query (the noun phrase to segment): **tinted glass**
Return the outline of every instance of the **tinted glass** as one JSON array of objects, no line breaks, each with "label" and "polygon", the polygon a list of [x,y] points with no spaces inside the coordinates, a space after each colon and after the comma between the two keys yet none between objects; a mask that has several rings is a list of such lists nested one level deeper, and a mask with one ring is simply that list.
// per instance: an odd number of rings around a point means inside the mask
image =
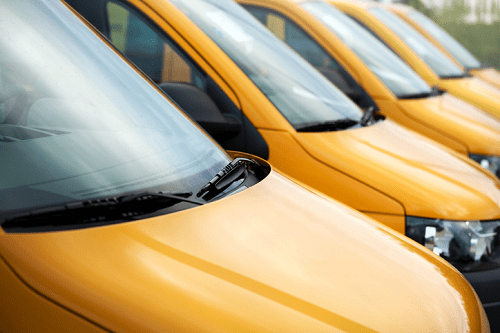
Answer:
[{"label": "tinted glass", "polygon": [[445,55],[429,41],[412,27],[396,15],[382,8],[377,7],[370,9],[370,12],[401,38],[439,77],[446,78],[461,77],[465,75],[464,71],[457,66]]},{"label": "tinted glass", "polygon": [[481,67],[481,63],[461,44],[457,41],[442,28],[423,14],[417,11],[413,11],[407,15],[417,23],[431,35],[457,60],[466,68],[470,69],[479,68]]},{"label": "tinted glass", "polygon": [[157,83],[170,81],[191,83],[204,90],[205,86],[204,76],[197,67],[192,64],[177,48],[172,42],[163,37],[161,33],[151,26],[142,18],[129,9],[116,3],[108,2],[106,6],[107,17],[109,24],[109,36],[112,43],[136,65]]},{"label": "tinted glass", "polygon": [[317,18],[350,48],[395,95],[399,97],[429,93],[431,89],[423,79],[416,73],[390,49],[357,23],[346,15],[327,3],[319,2],[311,2],[302,4],[304,8]]},{"label": "tinted glass", "polygon": [[152,189],[170,192],[197,191],[225,165],[229,162],[229,158],[189,120],[184,117],[167,99],[96,36],[62,4],[52,1],[11,0],[2,2],[0,13],[0,149],[0,194],[1,210],[26,210],[44,206]]},{"label": "tinted glass", "polygon": [[362,112],[357,106],[312,67],[266,29],[244,9],[232,1],[175,0],[171,1],[180,9],[212,39],[243,71],[270,100],[292,125],[300,125],[305,123],[331,121],[348,118],[356,120],[360,119]]}]

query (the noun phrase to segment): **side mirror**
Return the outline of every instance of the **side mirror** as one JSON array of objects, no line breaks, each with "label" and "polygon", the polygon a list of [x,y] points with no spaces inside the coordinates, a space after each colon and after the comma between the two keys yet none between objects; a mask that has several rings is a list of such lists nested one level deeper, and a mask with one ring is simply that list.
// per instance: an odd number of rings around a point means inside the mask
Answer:
[{"label": "side mirror", "polygon": [[225,116],[210,97],[207,93],[195,86],[188,83],[180,82],[166,82],[159,84],[159,87],[190,116],[213,137],[218,141],[228,139],[237,135],[242,130],[242,125],[234,118],[229,115]]}]

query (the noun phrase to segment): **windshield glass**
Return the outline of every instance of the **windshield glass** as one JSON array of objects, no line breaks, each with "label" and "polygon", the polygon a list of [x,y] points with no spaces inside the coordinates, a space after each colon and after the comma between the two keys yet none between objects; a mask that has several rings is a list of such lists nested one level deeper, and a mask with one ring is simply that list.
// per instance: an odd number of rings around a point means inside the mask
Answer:
[{"label": "windshield glass", "polygon": [[61,3],[49,0],[2,0],[0,15],[0,154],[2,161],[0,168],[0,211],[23,210],[69,202],[153,189],[170,192],[197,191],[230,161],[229,157],[169,103],[167,99],[139,75],[96,36]]},{"label": "windshield glass", "polygon": [[293,126],[315,122],[325,122],[348,118],[359,121],[363,113],[357,106],[310,65],[264,27],[244,9],[232,1],[208,0],[171,0],[181,10],[211,38],[242,70],[269,99]]},{"label": "windshield glass", "polygon": [[399,97],[431,93],[431,87],[403,61],[386,46],[371,34],[353,20],[329,4],[321,2],[310,2],[302,4],[304,8],[317,18],[348,46],[393,93]]},{"label": "windshield glass", "polygon": [[412,27],[401,19],[396,15],[380,7],[370,8],[370,12],[379,19],[390,29],[400,37],[434,72],[441,78],[449,78],[462,77],[465,75],[464,71],[457,66],[445,55],[429,41]]},{"label": "windshield glass", "polygon": [[417,11],[412,11],[407,15],[422,27],[426,31],[431,35],[457,60],[467,69],[476,69],[481,67],[481,63],[462,45],[457,41],[442,28],[423,14]]}]

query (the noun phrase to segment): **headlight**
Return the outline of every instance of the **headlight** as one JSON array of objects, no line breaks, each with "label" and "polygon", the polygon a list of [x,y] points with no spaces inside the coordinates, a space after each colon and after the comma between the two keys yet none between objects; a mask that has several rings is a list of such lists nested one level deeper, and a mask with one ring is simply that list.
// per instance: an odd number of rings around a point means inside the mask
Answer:
[{"label": "headlight", "polygon": [[436,219],[428,219],[408,216],[406,219],[406,235],[421,244],[448,261],[458,269],[463,272],[483,270],[500,267],[500,221],[487,221],[483,222],[477,221],[455,221]]},{"label": "headlight", "polygon": [[473,154],[469,154],[469,157],[480,164],[483,168],[485,168],[489,170],[493,173],[499,178],[500,178],[500,157],[495,156],[481,155]]}]

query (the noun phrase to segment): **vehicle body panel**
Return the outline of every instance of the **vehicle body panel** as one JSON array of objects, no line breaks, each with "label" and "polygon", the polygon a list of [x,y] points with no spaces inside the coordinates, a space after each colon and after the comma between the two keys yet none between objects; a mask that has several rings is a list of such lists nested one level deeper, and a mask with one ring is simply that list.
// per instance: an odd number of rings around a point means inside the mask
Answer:
[{"label": "vehicle body panel", "polygon": [[[397,236],[382,232],[384,228],[350,209],[331,203],[293,185],[277,174],[272,174],[259,184],[249,189],[211,204],[164,216],[111,226],[63,232],[34,234],[1,234],[0,246],[3,260],[26,285],[52,301],[111,331],[163,331],[166,326],[171,331],[273,331],[277,330],[334,331],[399,331],[414,328],[430,330],[479,331],[481,325],[473,291],[461,276],[454,273],[444,261]],[[449,316],[434,316],[445,308]],[[429,281],[442,287],[429,289]],[[390,315],[399,320],[390,320],[382,313]]]},{"label": "vehicle body panel", "polygon": [[436,85],[440,88],[461,99],[493,115],[500,119],[500,90],[494,86],[477,78],[468,78],[442,79],[412,50],[408,47],[406,43],[374,16],[367,11],[371,8],[375,8],[379,6],[383,8],[386,5],[369,2],[334,0],[329,1],[339,9],[360,21],[376,34],[418,73],[430,85]]},{"label": "vehicle body panel", "polygon": [[491,68],[486,68],[482,69],[473,69],[469,71],[472,75],[476,76],[487,82],[496,86],[496,87],[500,87],[500,73],[497,69]]},{"label": "vehicle body panel", "polygon": [[[401,99],[394,95],[386,85],[370,70],[368,66],[334,34],[303,8],[293,4],[307,3],[307,1],[238,0],[238,3],[248,6],[255,6],[275,11],[291,20],[301,28],[348,71],[368,93],[381,110],[380,112],[396,122],[431,138],[459,152],[466,154],[472,153],[477,154],[500,156],[500,121],[494,117],[476,107],[448,94],[438,96],[414,99]],[[453,84],[455,80],[448,80]]]},{"label": "vehicle body panel", "polygon": [[440,79],[440,86],[451,94],[469,103],[489,112],[491,114],[500,119],[498,110],[500,110],[500,89],[476,76],[457,79]]},{"label": "vehicle body panel", "polygon": [[[355,179],[363,179],[366,184],[394,198],[403,204],[406,215],[421,216],[428,213],[428,209],[439,215],[434,218],[442,218],[453,215],[458,221],[475,214],[476,209],[482,217],[478,219],[492,219],[497,215],[497,210],[489,205],[493,203],[498,204],[499,197],[495,197],[499,187],[488,180],[480,184],[478,175],[470,170],[469,166],[481,168],[471,161],[469,165],[457,166],[444,165],[437,162],[443,154],[441,147],[436,147],[435,141],[422,139],[417,142],[412,139],[412,132],[402,128],[394,129],[386,123],[374,125],[379,127],[379,131],[356,133],[350,131],[349,135],[338,136],[335,132],[326,134],[308,133],[300,133],[294,136],[299,143],[311,156],[327,165],[335,165],[336,169],[351,176]],[[422,206],[421,198],[439,197],[442,193],[441,188],[457,196],[457,200],[476,203],[467,210],[463,204],[452,205],[447,208],[437,201],[431,200]],[[399,211],[386,211],[389,207],[365,211],[395,214]],[[393,178],[395,174],[402,175],[413,174],[421,176],[413,179],[400,177]],[[369,163],[378,160],[389,161],[388,166],[384,168],[382,163]],[[469,182],[477,186],[477,190],[463,185]],[[365,173],[377,175],[372,178],[362,178]],[[407,149],[407,154],[400,153],[403,148]],[[398,188],[397,196],[394,195],[394,188]],[[427,154],[417,154],[419,150]],[[350,205],[359,206],[354,201]],[[450,156],[455,156],[450,150]]]}]

